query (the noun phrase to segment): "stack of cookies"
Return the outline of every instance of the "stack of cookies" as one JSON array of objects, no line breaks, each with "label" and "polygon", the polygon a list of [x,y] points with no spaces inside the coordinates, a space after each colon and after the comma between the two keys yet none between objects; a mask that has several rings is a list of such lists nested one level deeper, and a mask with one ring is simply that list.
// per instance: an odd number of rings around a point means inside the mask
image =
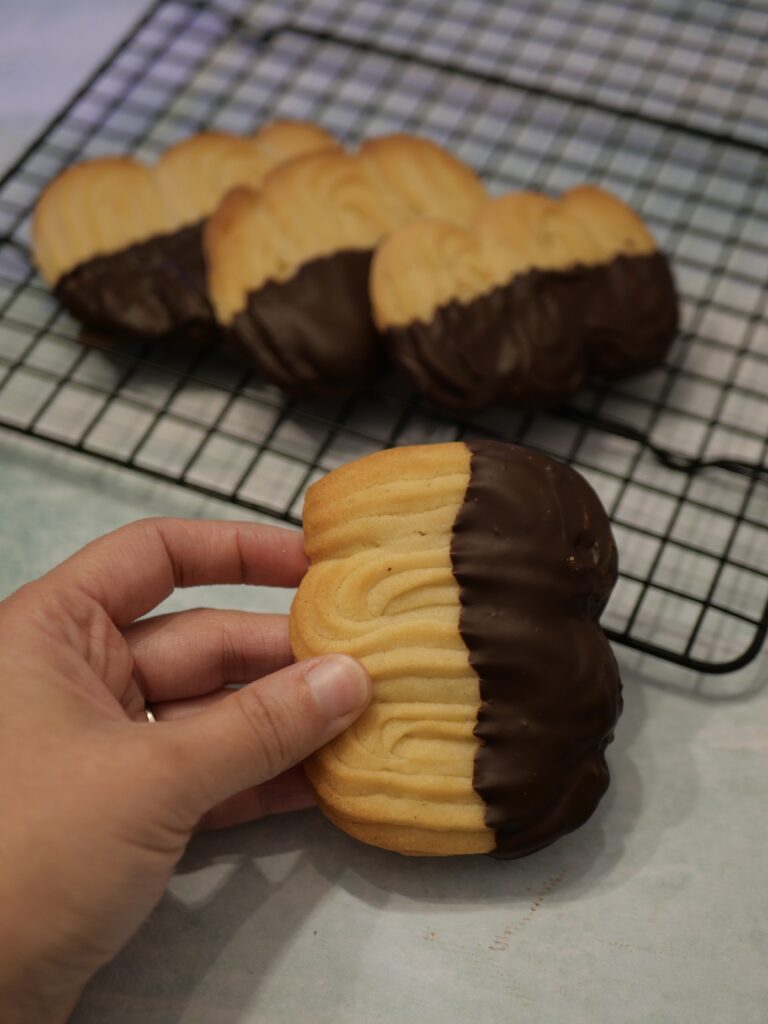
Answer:
[{"label": "stack of cookies", "polygon": [[276,121],[249,138],[207,131],[170,148],[151,167],[126,157],[96,159],[70,167],[48,186],[38,202],[33,223],[33,251],[38,268],[66,308],[85,324],[120,336],[179,339],[220,332],[269,380],[291,395],[353,394],[369,383],[383,364],[389,360],[434,404],[458,413],[473,412],[497,401],[516,407],[547,407],[563,401],[579,387],[587,373],[619,378],[645,370],[662,361],[677,329],[677,302],[669,265],[640,218],[617,198],[594,186],[578,186],[558,200],[528,191],[491,199],[474,171],[432,141],[401,134],[370,140],[351,153],[318,126]]},{"label": "stack of cookies", "polygon": [[[642,371],[662,359],[675,333],[677,304],[669,267],[640,218],[618,199],[593,186],[576,187],[558,200],[527,192],[491,199],[474,171],[430,141],[399,134],[369,141],[351,153],[315,125],[280,122],[247,139],[207,132],[171,148],[151,167],[127,158],[107,158],[76,165],[51,182],[36,206],[32,243],[38,268],[65,306],[85,324],[121,337],[186,341],[197,335],[223,335],[269,380],[293,395],[357,392],[388,359],[432,402],[459,413],[497,402],[535,408],[563,401],[591,373],[615,377]],[[488,853],[511,858],[534,852],[581,825],[592,814],[609,782],[604,753],[622,706],[617,665],[597,621],[617,578],[616,550],[605,511],[587,483],[574,470],[512,444],[474,442],[386,450],[335,471],[309,488],[305,506],[306,552],[312,564],[292,604],[291,643],[297,659],[341,651],[362,660],[374,680],[374,701],[356,724],[309,759],[307,773],[323,812],[346,832],[370,844],[413,855]]]}]

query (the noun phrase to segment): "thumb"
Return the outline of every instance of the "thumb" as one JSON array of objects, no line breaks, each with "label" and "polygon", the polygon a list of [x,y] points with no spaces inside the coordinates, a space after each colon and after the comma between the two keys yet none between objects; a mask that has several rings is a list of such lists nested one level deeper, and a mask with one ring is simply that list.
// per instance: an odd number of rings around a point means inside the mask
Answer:
[{"label": "thumb", "polygon": [[373,686],[366,670],[358,661],[343,655],[332,655],[300,662],[250,684],[194,716],[161,724],[156,733],[157,739],[169,747],[184,789],[184,803],[190,802],[196,813],[202,814],[235,794],[269,780],[297,763],[348,727],[370,703]]}]

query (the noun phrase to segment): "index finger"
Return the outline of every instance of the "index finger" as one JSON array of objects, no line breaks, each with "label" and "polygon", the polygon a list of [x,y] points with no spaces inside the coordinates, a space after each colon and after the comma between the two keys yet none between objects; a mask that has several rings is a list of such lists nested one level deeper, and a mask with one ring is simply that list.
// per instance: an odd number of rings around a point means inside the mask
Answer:
[{"label": "index finger", "polygon": [[244,584],[292,587],[297,586],[309,566],[303,548],[303,535],[297,531],[254,523],[208,520],[158,518],[143,520],[127,525],[91,543],[47,574],[46,581],[80,590],[98,602],[117,625],[125,625],[149,611],[172,593],[175,588],[211,584]]}]

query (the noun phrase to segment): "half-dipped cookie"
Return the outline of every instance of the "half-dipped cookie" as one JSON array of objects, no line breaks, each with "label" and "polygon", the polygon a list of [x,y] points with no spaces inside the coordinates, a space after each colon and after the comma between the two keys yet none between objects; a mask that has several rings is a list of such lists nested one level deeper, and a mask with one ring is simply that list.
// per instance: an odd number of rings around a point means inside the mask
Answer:
[{"label": "half-dipped cookie", "polygon": [[393,359],[421,393],[440,406],[462,413],[477,411],[497,401],[518,407],[554,406],[576,391],[588,372],[617,378],[647,370],[662,361],[677,332],[677,300],[670,267],[642,220],[623,201],[594,186],[580,186],[556,200],[531,192],[514,193],[486,202],[469,229],[427,218],[404,226],[387,236],[376,252],[371,275],[371,292],[376,324],[385,333]]},{"label": "half-dipped cookie", "polygon": [[306,550],[312,563],[291,608],[291,643],[296,658],[342,652],[362,660],[374,680],[374,701],[360,719],[306,762],[307,774],[324,814],[350,835],[384,848],[415,855],[486,853],[513,858],[533,852],[583,824],[593,812],[610,781],[604,755],[621,709],[621,687],[616,663],[598,619],[617,578],[616,550],[605,511],[587,482],[575,470],[519,446],[484,441],[400,448],[377,453],[334,471],[308,489],[304,514]]},{"label": "half-dipped cookie", "polygon": [[249,138],[211,131],[196,135],[166,150],[154,165],[148,166],[129,157],[104,157],[77,164],[64,171],[45,189],[37,204],[32,227],[33,256],[37,267],[64,306],[83,324],[121,334],[152,339],[216,326],[206,292],[202,245],[202,224],[224,195],[237,184],[259,185],[272,168],[300,154],[338,146],[322,128],[298,122],[274,122]]},{"label": "half-dipped cookie", "polygon": [[371,316],[368,283],[371,255],[380,238],[416,217],[433,216],[458,224],[470,223],[487,196],[483,187],[471,169],[430,141],[400,134],[367,141],[358,153],[326,152],[303,157],[285,164],[267,177],[259,191],[239,189],[227,196],[205,228],[208,289],[218,319],[236,344],[246,351],[264,376],[287,392],[296,395],[351,392],[367,381],[380,363],[382,346]]}]

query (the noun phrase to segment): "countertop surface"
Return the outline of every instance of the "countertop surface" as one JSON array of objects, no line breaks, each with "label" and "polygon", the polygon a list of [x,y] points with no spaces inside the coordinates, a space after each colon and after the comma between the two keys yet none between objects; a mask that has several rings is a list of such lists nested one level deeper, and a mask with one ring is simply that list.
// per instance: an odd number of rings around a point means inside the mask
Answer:
[{"label": "countertop surface", "polygon": [[[73,1018],[78,1024],[94,1022],[287,1024],[498,1021],[592,1024],[596,1021],[763,1024],[768,1016],[768,873],[765,851],[768,847],[768,701],[764,657],[722,692],[741,693],[740,699],[708,700],[692,695],[688,680],[650,660],[643,662],[619,649],[627,704],[609,758],[614,783],[588,826],[534,857],[509,864],[482,858],[434,861],[402,858],[354,843],[312,810],[195,839],[156,911],[129,946],[91,984]],[[0,595],[38,574],[96,535],[146,514],[243,517],[243,510],[0,430]],[[142,2],[5,0],[0,45],[0,163],[7,166],[142,9]],[[244,588],[208,588],[174,596],[172,607],[212,604],[258,609],[286,608],[291,595]]]}]

